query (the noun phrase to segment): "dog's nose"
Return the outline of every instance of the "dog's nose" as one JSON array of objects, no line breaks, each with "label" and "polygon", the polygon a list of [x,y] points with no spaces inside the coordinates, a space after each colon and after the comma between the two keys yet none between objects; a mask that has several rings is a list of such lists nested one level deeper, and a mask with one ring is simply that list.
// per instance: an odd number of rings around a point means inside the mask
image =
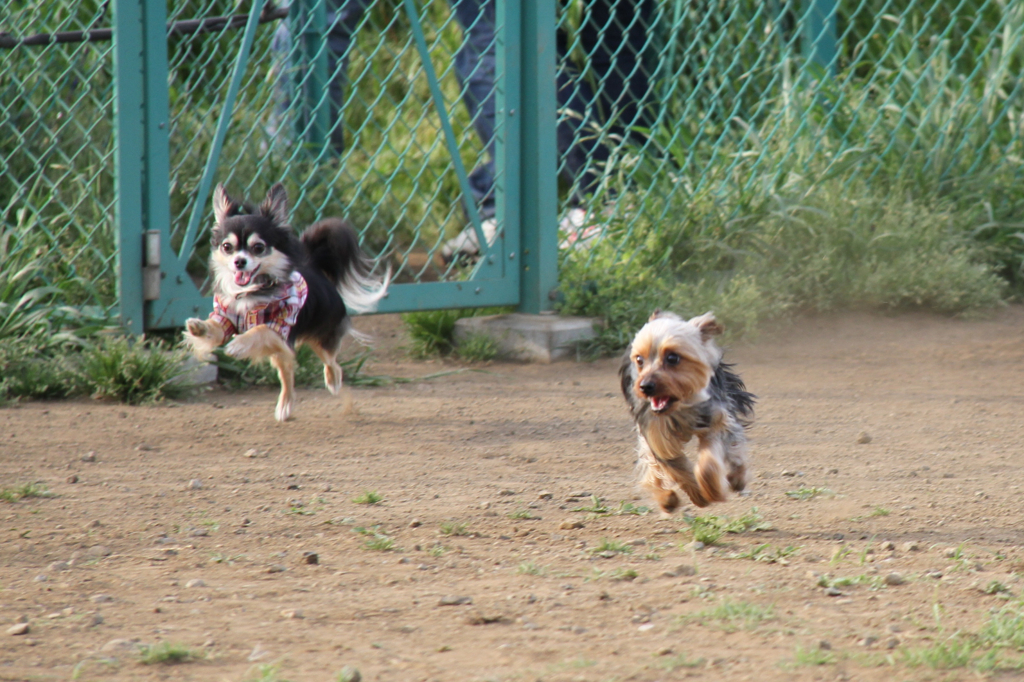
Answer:
[{"label": "dog's nose", "polygon": [[246,267],[247,262],[244,257],[239,257],[234,260],[234,265],[236,269],[242,269]]},{"label": "dog's nose", "polygon": [[656,390],[656,384],[654,380],[650,379],[646,379],[640,383],[639,387],[645,396],[650,396],[654,394]]}]

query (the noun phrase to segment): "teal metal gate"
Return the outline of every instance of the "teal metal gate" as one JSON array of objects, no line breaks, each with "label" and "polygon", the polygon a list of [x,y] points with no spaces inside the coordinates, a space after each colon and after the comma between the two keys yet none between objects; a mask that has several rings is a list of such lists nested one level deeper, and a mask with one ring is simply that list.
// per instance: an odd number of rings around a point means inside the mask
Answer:
[{"label": "teal metal gate", "polygon": [[[224,182],[231,193],[258,200],[272,183],[282,180],[288,188],[296,227],[333,214],[351,219],[381,271],[390,263],[397,275],[380,313],[455,307],[514,306],[531,313],[550,308],[557,283],[557,192],[554,130],[555,0],[498,1],[495,23],[495,235],[488,244],[485,225],[470,190],[467,166],[484,163],[486,152],[462,109],[462,94],[448,58],[460,47],[459,29],[443,0],[381,0],[367,4],[344,60],[330,54],[326,0],[294,0],[288,15],[261,0],[252,1],[245,16],[225,17],[179,36],[174,32],[184,13],[199,10],[199,16],[230,15],[232,5],[222,2],[181,2],[169,16],[163,4],[136,0],[115,0],[116,213],[118,229],[118,298],[123,325],[134,332],[181,326],[187,317],[207,314],[212,304],[204,288],[206,241],[212,218],[209,199],[214,182]],[[443,246],[465,228],[473,230],[481,250],[477,258],[442,260]],[[338,107],[327,83],[339,75],[349,82],[345,101]],[[332,126],[345,130],[353,144],[343,149],[332,135]],[[287,21],[289,46],[274,48],[282,32],[280,21]],[[407,30],[386,53],[388,31]]]}]

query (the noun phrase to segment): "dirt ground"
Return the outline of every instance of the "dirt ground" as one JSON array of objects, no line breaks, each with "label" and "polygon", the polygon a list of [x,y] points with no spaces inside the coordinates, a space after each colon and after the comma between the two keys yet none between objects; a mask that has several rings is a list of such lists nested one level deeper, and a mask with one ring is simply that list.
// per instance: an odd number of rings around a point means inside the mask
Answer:
[{"label": "dirt ground", "polygon": [[[634,437],[617,384],[615,360],[543,365],[495,364],[425,382],[350,390],[350,402],[320,390],[302,390],[293,422],[273,422],[274,391],[210,392],[187,404],[138,407],[84,401],[22,404],[0,410],[0,489],[41,481],[55,496],[0,504],[0,680],[335,680],[346,665],[359,670],[364,681],[808,680],[974,679],[976,672],[911,666],[909,657],[958,631],[978,632],[991,610],[1022,594],[1024,526],[1020,498],[1024,436],[1024,309],[1013,307],[978,322],[915,314],[890,318],[857,314],[802,320],[726,352],[759,400],[751,447],[754,475],[748,494],[700,513],[736,519],[755,512],[769,529],[727,534],[715,545],[698,549],[683,517],[628,513],[649,504],[632,483]],[[393,315],[359,321],[383,345],[369,373],[413,377],[459,366],[409,361],[401,351],[402,329]],[[175,665],[139,663],[138,646],[177,643],[203,658]],[[368,490],[381,496],[375,505],[353,501]]]}]

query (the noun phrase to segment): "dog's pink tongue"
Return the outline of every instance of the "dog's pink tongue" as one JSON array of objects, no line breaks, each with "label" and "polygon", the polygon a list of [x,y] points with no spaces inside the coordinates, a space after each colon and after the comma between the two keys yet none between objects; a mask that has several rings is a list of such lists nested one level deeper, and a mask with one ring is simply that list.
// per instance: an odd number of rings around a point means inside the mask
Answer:
[{"label": "dog's pink tongue", "polygon": [[244,286],[248,285],[252,278],[252,272],[243,271],[239,271],[234,274],[234,278],[236,285],[240,286]]},{"label": "dog's pink tongue", "polygon": [[668,397],[662,396],[651,397],[651,403],[652,407],[655,411],[659,411],[665,408],[669,400]]}]

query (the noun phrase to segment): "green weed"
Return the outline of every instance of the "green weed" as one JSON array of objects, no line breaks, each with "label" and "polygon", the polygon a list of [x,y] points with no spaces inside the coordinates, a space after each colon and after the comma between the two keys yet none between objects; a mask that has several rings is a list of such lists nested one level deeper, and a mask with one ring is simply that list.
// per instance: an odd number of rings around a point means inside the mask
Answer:
[{"label": "green weed", "polygon": [[910,667],[927,667],[939,670],[948,670],[966,667],[970,665],[979,649],[979,643],[971,637],[957,634],[944,641],[938,642],[926,647],[905,649],[901,652],[903,663]]},{"label": "green weed", "polygon": [[747,559],[758,562],[769,563],[787,563],[789,557],[797,553],[801,547],[790,546],[775,548],[769,543],[765,543],[754,547],[747,551],[735,554],[732,558],[743,559]]},{"label": "green weed", "polygon": [[469,524],[462,522],[450,522],[443,522],[440,527],[441,534],[447,536],[464,536],[469,534],[468,528]]},{"label": "green weed", "polygon": [[377,492],[368,490],[352,499],[352,502],[357,504],[372,505],[376,505],[383,501],[384,497]]},{"label": "green weed", "polygon": [[455,352],[460,359],[470,362],[487,362],[492,360],[498,356],[500,350],[496,341],[492,338],[484,334],[470,334],[458,342]]},{"label": "green weed", "polygon": [[115,400],[130,404],[143,404],[184,397],[194,392],[195,387],[180,380],[186,371],[183,365],[188,355],[183,349],[170,350],[161,343],[125,337],[102,339],[83,351],[79,370],[94,398]]},{"label": "green weed", "polygon": [[687,654],[682,653],[674,656],[663,658],[657,662],[657,666],[671,672],[684,668],[696,668],[701,667],[706,664],[706,659],[702,658],[690,659]]},{"label": "green weed", "polygon": [[539,565],[532,561],[519,564],[516,571],[520,575],[527,575],[542,576],[547,574],[549,570],[548,567]]},{"label": "green weed", "polygon": [[1024,611],[1020,603],[1000,609],[992,613],[979,634],[980,641],[989,646],[1013,648],[1024,652]]},{"label": "green weed", "polygon": [[518,509],[507,514],[507,518],[514,520],[532,520],[538,518],[533,515],[529,509]]},{"label": "green weed", "polygon": [[21,485],[8,488],[4,488],[0,489],[0,501],[11,503],[24,499],[53,497],[55,495],[46,489],[45,485],[38,483],[26,483]]},{"label": "green weed", "polygon": [[826,495],[830,496],[833,494],[831,490],[827,488],[817,487],[801,487],[794,491],[788,491],[784,494],[791,499],[800,500],[808,500],[813,499],[819,496]]},{"label": "green weed", "polygon": [[734,534],[739,534],[750,531],[770,530],[773,526],[761,518],[756,507],[745,514],[735,519],[710,515],[705,515],[693,517],[684,516],[684,520],[693,536],[694,540],[710,545],[717,543],[720,538],[727,533]]},{"label": "green weed", "polygon": [[613,540],[607,538],[603,538],[600,543],[591,550],[591,553],[598,554],[608,552],[622,554],[631,554],[633,551],[633,547],[626,543]]},{"label": "green weed", "polygon": [[803,667],[812,667],[836,664],[836,656],[831,651],[815,647],[807,648],[798,646],[794,652],[793,665]]},{"label": "green weed", "polygon": [[573,508],[572,511],[577,512],[587,512],[596,515],[603,515],[611,513],[609,508],[604,504],[598,496],[592,494],[590,505]]},{"label": "green weed", "polygon": [[682,622],[712,623],[728,632],[733,632],[741,629],[746,630],[754,629],[763,622],[774,618],[774,610],[772,605],[764,606],[748,602],[737,602],[726,600],[717,605],[693,614],[686,615],[679,617]]},{"label": "green weed", "polygon": [[161,664],[176,664],[205,658],[204,652],[191,649],[183,644],[167,642],[162,642],[154,645],[143,646],[139,653],[139,662],[146,665]]}]

